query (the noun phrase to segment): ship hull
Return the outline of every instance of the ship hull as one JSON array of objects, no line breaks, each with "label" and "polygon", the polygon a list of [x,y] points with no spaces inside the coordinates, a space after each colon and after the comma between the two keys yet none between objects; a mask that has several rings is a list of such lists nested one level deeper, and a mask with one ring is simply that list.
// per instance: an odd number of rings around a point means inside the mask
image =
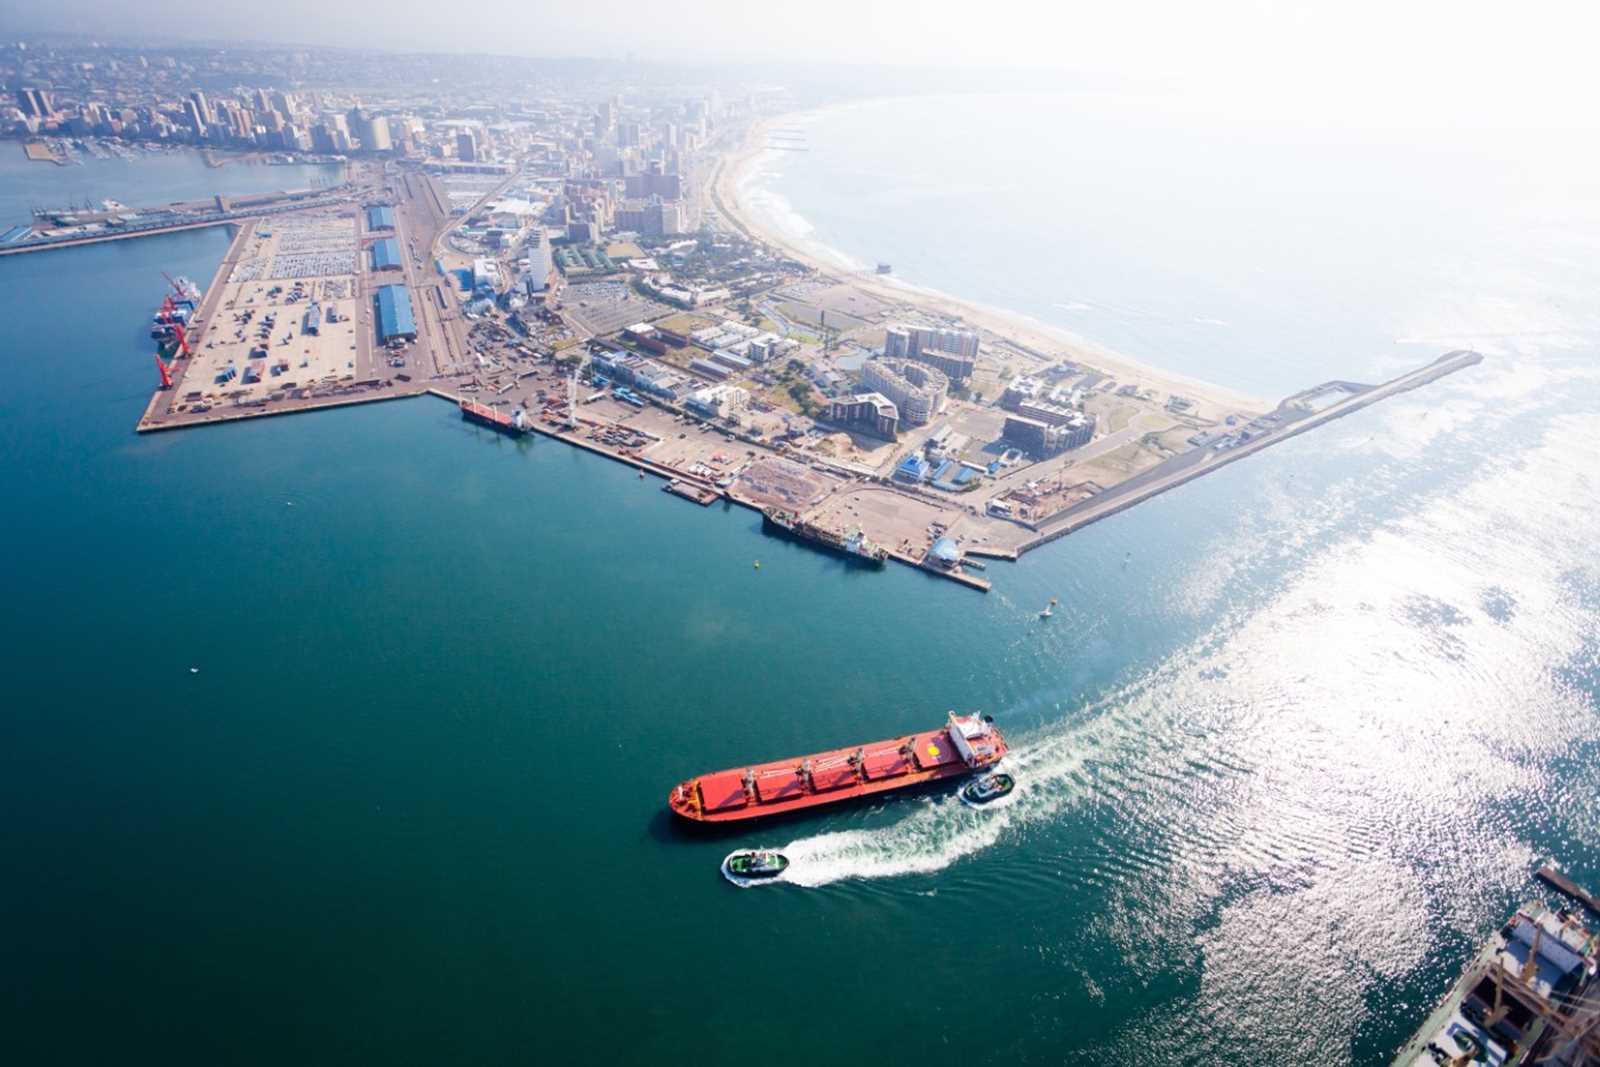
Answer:
[{"label": "ship hull", "polygon": [[882,568],[886,559],[851,551],[843,545],[834,544],[805,529],[803,525],[793,525],[781,522],[763,513],[764,527],[771,531],[794,540],[829,552],[854,563],[871,568]]},{"label": "ship hull", "polygon": [[[668,796],[668,807],[676,814],[697,824],[720,825],[794,814],[890,794],[918,790],[966,778],[993,768],[1008,751],[1003,735],[990,724],[993,751],[980,762],[971,765],[957,754],[954,744],[944,729],[713,773],[680,783]],[[804,763],[814,768],[809,781],[796,770]]]},{"label": "ship hull", "polygon": [[511,437],[518,438],[525,436],[529,432],[526,427],[516,425],[510,417],[490,409],[480,409],[476,406],[463,402],[461,409],[463,418],[467,421],[499,432]]}]

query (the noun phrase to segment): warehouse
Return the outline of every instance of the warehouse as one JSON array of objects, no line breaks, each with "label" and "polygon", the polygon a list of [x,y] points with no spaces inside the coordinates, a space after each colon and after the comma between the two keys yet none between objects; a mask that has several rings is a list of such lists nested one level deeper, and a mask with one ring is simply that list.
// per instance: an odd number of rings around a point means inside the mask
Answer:
[{"label": "warehouse", "polygon": [[398,242],[395,238],[387,238],[375,242],[370,246],[371,260],[371,267],[372,271],[395,270],[401,269],[403,265],[401,249]]},{"label": "warehouse", "polygon": [[385,205],[377,205],[367,208],[367,229],[371,231],[395,229],[395,221],[392,207]]},{"label": "warehouse", "polygon": [[378,289],[375,298],[378,316],[378,335],[380,343],[387,344],[399,340],[415,340],[417,332],[410,296],[406,286],[397,284],[384,286]]}]

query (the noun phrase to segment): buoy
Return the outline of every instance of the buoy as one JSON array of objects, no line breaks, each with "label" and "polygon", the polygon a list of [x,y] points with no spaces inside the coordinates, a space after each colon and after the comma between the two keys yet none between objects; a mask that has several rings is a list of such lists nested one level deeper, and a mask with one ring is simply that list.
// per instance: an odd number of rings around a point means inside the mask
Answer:
[{"label": "buoy", "polygon": [[761,564],[759,560],[755,560],[753,565],[755,569],[760,569]]}]

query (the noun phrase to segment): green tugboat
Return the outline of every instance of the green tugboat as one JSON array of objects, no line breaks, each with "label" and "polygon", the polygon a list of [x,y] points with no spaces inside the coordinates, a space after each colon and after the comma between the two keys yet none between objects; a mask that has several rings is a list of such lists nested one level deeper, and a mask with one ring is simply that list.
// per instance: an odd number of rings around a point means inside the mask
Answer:
[{"label": "green tugboat", "polygon": [[791,863],[787,857],[774,850],[753,850],[731,853],[723,862],[722,869],[724,876],[736,884],[743,886],[760,882],[777,880],[785,873]]},{"label": "green tugboat", "polygon": [[992,773],[969,782],[960,790],[959,795],[962,802],[973,808],[985,806],[1009,796],[1015,787],[1015,778],[1004,773]]}]

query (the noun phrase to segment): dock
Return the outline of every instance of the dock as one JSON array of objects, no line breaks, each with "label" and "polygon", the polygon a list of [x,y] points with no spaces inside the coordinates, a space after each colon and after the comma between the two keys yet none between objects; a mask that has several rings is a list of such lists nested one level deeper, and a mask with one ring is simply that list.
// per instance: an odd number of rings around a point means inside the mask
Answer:
[{"label": "dock", "polygon": [[664,491],[675,495],[703,506],[708,506],[722,497],[721,492],[701,484],[674,477],[665,484]]},{"label": "dock", "polygon": [[1538,878],[1567,896],[1582,903],[1593,915],[1600,916],[1600,899],[1568,877],[1552,864],[1547,863],[1540,866],[1535,873]]},{"label": "dock", "polygon": [[0,257],[48,251],[227,225],[236,225],[253,220],[320,207],[336,206],[350,202],[350,193],[306,191],[256,197],[234,204],[223,199],[208,207],[200,208],[190,205],[178,205],[143,213],[135,213],[130,221],[116,222],[107,219],[88,225],[65,228],[58,232],[38,233],[35,227],[29,227],[29,232],[0,245]]},{"label": "dock", "polygon": [[[1373,387],[1343,382],[1324,384],[1286,399],[1274,413],[1284,420],[1283,426],[1227,449],[1199,448],[1178,455],[1030,526],[1038,535],[1020,546],[1019,552],[1026,552],[1195,479],[1221,467],[1390,397],[1414,389],[1483,361],[1481,353],[1457,349],[1420,368]],[[1333,385],[1354,394],[1309,415],[1295,402],[1327,392]]]}]

